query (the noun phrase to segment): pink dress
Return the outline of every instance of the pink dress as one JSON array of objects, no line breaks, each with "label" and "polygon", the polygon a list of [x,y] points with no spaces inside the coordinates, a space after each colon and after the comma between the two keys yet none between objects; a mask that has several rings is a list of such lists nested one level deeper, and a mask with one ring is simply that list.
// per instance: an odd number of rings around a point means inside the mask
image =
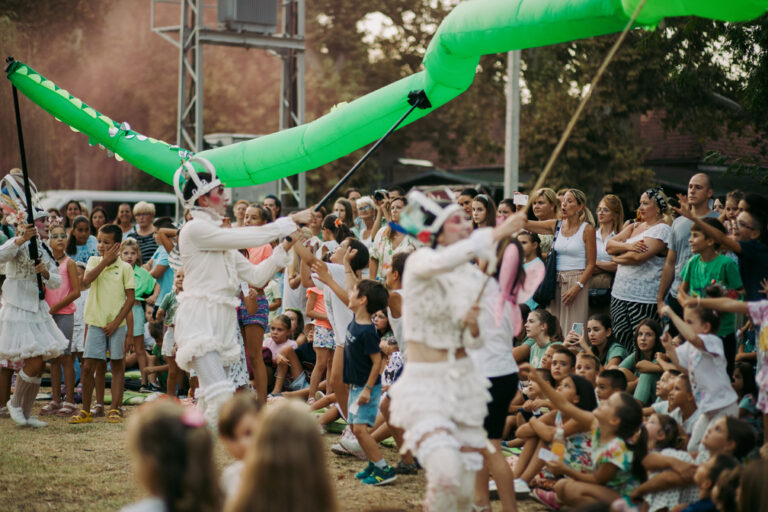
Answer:
[{"label": "pink dress", "polygon": [[[69,276],[67,269],[67,265],[70,259],[67,255],[58,265],[59,274],[61,278],[61,283],[59,287],[55,289],[46,288],[45,299],[49,306],[52,307],[59,302],[70,293],[72,289]],[[56,315],[74,314],[76,310],[76,306],[74,300],[72,302],[57,312]]]}]

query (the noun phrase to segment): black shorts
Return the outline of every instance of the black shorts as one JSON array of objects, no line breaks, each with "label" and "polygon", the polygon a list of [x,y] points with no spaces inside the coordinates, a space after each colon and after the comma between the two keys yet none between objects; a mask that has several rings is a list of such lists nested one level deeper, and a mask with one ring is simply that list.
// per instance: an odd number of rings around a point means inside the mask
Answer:
[{"label": "black shorts", "polygon": [[491,386],[489,391],[492,397],[491,401],[488,405],[488,414],[485,419],[484,426],[489,439],[501,439],[510,404],[518,390],[518,373],[511,374],[490,378]]}]

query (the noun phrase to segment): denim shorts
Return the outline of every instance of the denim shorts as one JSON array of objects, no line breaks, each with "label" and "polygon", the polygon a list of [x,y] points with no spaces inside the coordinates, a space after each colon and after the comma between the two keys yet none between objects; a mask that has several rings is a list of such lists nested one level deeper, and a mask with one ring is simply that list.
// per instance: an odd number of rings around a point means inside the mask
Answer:
[{"label": "denim shorts", "polygon": [[106,336],[103,329],[89,324],[86,336],[84,358],[107,360],[107,351],[109,349],[110,359],[115,360],[119,360],[124,358],[124,345],[127,332],[127,326],[118,327],[111,336]]},{"label": "denim shorts", "polygon": [[146,322],[145,311],[143,307],[137,303],[132,306],[133,320],[133,331],[132,336],[143,336],[144,332],[144,325]]},{"label": "denim shorts", "polygon": [[350,425],[359,424],[366,424],[372,427],[374,425],[378,412],[382,389],[381,383],[377,383],[374,387],[370,394],[370,399],[368,403],[357,406],[357,400],[366,386],[350,385],[350,390],[348,402],[348,422]]}]

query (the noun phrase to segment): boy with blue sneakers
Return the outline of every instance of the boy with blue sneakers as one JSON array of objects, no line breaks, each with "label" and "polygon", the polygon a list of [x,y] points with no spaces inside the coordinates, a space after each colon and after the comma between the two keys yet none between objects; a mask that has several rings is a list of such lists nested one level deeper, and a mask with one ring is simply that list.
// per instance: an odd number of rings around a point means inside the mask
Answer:
[{"label": "boy with blue sneakers", "polygon": [[371,319],[372,314],[387,307],[388,293],[383,285],[372,280],[362,280],[349,291],[349,307],[354,313],[354,318],[347,328],[344,350],[343,382],[350,386],[348,404],[348,422],[351,426],[352,431],[369,460],[365,469],[356,474],[356,478],[368,485],[381,485],[389,483],[397,479],[394,470],[387,464],[369,430],[374,424],[378,411],[382,388],[380,377],[381,364],[380,339]]}]

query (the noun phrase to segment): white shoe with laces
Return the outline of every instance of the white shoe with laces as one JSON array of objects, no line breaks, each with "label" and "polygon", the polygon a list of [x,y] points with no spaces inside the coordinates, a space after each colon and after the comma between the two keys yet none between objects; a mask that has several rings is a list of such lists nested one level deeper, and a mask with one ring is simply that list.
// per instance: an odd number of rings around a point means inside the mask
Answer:
[{"label": "white shoe with laces", "polygon": [[368,460],[368,458],[362,449],[355,435],[354,435],[349,427],[346,428],[340,439],[339,444],[350,454],[362,460]]}]

